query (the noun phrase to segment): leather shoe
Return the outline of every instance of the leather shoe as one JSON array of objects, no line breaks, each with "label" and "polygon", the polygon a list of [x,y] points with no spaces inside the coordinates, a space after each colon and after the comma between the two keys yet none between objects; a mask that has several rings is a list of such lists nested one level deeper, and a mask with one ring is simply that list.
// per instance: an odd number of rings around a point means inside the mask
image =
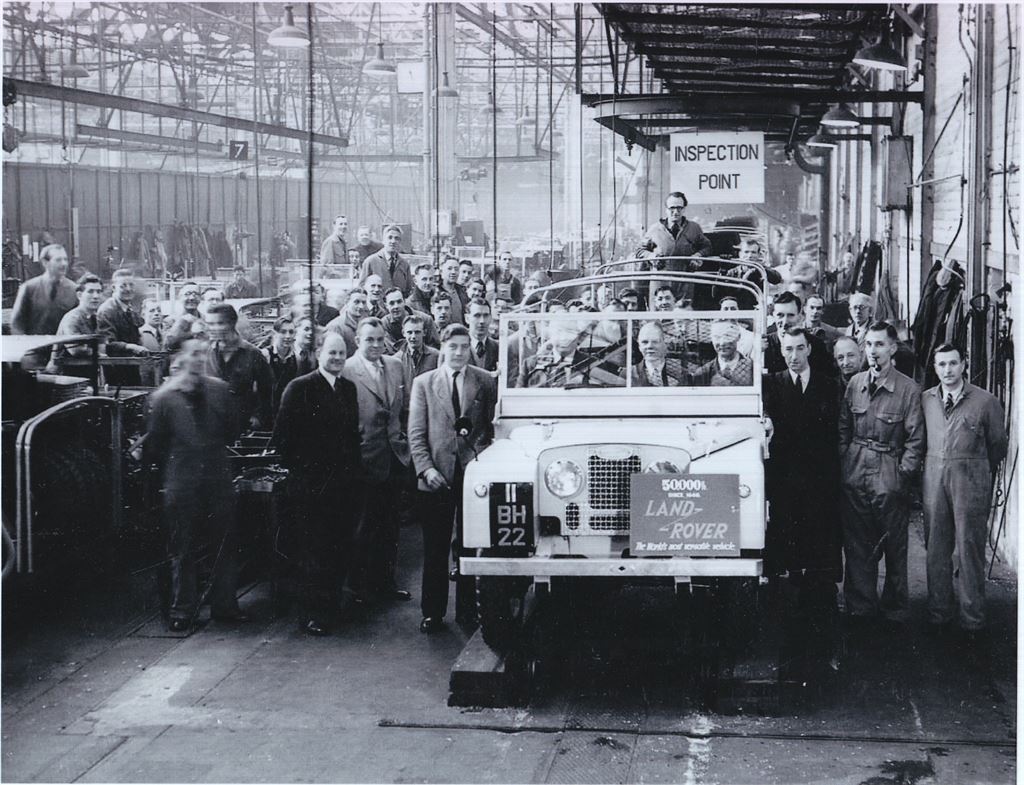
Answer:
[{"label": "leather shoe", "polygon": [[329,630],[326,624],[323,623],[316,619],[308,619],[303,627],[304,631],[308,634],[316,636],[325,636],[329,634]]},{"label": "leather shoe", "polygon": [[432,634],[443,630],[445,626],[443,619],[438,617],[424,617],[421,622],[420,627],[420,632],[427,634]]},{"label": "leather shoe", "polygon": [[175,618],[169,620],[168,625],[168,631],[177,633],[188,632],[191,628],[191,623],[189,619]]},{"label": "leather shoe", "polygon": [[380,596],[384,599],[404,602],[412,600],[412,596],[410,592],[399,588],[395,586],[390,587],[386,587],[380,591]]},{"label": "leather shoe", "polygon": [[215,612],[211,613],[211,617],[214,621],[229,623],[246,623],[252,620],[250,616],[239,609],[235,609],[228,612]]}]

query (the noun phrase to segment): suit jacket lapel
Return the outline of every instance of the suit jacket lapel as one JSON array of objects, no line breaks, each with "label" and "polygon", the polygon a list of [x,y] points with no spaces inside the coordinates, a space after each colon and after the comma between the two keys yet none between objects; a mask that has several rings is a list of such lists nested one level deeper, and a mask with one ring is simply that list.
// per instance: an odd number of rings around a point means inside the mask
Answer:
[{"label": "suit jacket lapel", "polygon": [[358,381],[379,399],[386,404],[385,395],[379,383],[371,374],[364,359],[360,356],[353,364]]},{"label": "suit jacket lapel", "polygon": [[450,421],[454,422],[455,418],[451,402],[451,397],[446,372],[439,368],[435,374],[432,383],[435,395],[439,398],[443,410]]},{"label": "suit jacket lapel", "polygon": [[461,401],[462,415],[467,415],[472,408],[475,402],[478,387],[474,374],[468,372],[468,368],[463,370],[464,378],[463,395]]}]

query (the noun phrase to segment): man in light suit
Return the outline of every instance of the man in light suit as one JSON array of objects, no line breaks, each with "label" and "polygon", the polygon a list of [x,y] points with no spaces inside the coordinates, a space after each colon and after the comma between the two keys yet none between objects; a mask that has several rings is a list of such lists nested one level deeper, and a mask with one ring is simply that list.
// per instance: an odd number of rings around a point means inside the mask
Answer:
[{"label": "man in light suit", "polygon": [[[442,335],[443,365],[418,377],[413,382],[408,431],[410,449],[417,474],[423,507],[424,558],[421,606],[423,617],[420,628],[423,633],[433,633],[443,628],[448,601],[448,556],[452,543],[452,523],[456,522],[456,555],[461,551],[463,468],[493,437],[493,420],[496,397],[495,380],[486,372],[468,364],[471,351],[469,332],[461,325],[449,325]],[[473,579],[459,576],[456,588],[456,620],[468,624],[475,622],[475,588]]]},{"label": "man in light suit", "polygon": [[384,599],[410,600],[412,595],[396,586],[395,577],[399,533],[396,512],[396,504],[403,478],[410,461],[408,443],[402,427],[401,415],[404,404],[404,375],[401,361],[384,355],[385,341],[384,327],[379,319],[370,316],[359,323],[356,337],[357,353],[346,363],[342,376],[355,384],[358,403],[363,473],[363,500],[355,533],[352,571],[348,585],[357,595],[369,590]]},{"label": "man in light suit", "polygon": [[386,228],[384,234],[384,248],[377,252],[366,257],[361,270],[359,285],[365,288],[367,279],[372,275],[378,275],[382,280],[384,292],[393,287],[398,287],[407,298],[411,292],[413,284],[413,277],[407,261],[401,258],[399,251],[403,233],[401,228],[395,224]]}]

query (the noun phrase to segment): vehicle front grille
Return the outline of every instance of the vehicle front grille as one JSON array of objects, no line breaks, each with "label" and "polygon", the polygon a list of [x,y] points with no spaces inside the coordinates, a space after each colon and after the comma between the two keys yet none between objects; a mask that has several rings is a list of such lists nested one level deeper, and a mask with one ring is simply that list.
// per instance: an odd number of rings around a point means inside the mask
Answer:
[{"label": "vehicle front grille", "polygon": [[572,530],[578,529],[580,524],[580,512],[579,505],[575,503],[570,503],[566,505],[565,516],[565,523],[566,527]]},{"label": "vehicle front grille", "polygon": [[603,532],[629,532],[630,528],[630,515],[628,510],[612,515],[594,515],[590,517],[589,522],[590,529]]},{"label": "vehicle front grille", "polygon": [[588,459],[588,474],[589,504],[593,510],[626,510],[628,527],[628,512],[630,504],[630,476],[641,471],[640,457],[634,454],[622,459],[606,459],[596,455],[590,455]]}]

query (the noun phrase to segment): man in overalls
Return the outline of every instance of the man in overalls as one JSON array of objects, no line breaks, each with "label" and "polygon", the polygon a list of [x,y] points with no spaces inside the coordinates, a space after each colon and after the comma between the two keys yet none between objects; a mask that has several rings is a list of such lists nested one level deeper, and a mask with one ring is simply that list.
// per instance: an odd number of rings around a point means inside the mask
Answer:
[{"label": "man in overalls", "polygon": [[[844,395],[839,418],[839,444],[842,467],[842,494],[840,507],[846,565],[844,592],[847,615],[853,620],[863,620],[881,613],[887,621],[901,627],[908,614],[908,539],[909,496],[912,479],[921,466],[925,445],[925,433],[920,390],[913,380],[896,370],[892,363],[899,337],[890,324],[876,321],[865,333],[865,348],[869,369],[853,376]],[[877,593],[878,561],[885,554],[885,582],[880,601]]]}]

